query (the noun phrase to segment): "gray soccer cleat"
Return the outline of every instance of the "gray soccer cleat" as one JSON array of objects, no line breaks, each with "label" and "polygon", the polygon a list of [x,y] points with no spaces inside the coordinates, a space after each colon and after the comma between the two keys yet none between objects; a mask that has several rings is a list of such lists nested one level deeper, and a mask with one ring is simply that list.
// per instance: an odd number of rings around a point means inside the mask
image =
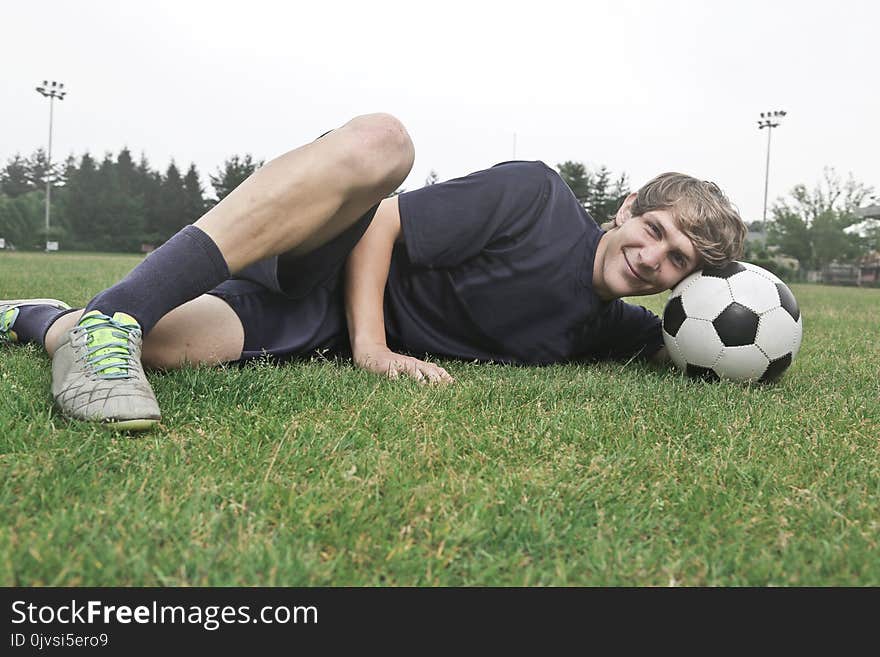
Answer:
[{"label": "gray soccer cleat", "polygon": [[118,311],[112,318],[93,310],[83,316],[75,327],[68,331],[52,359],[52,393],[58,407],[68,416],[76,419],[101,422],[118,429],[137,431],[149,429],[157,423],[161,416],[157,401],[140,362],[142,335],[140,327],[134,318]]},{"label": "gray soccer cleat", "polygon": [[62,301],[54,299],[34,298],[34,299],[0,300],[0,344],[5,343],[13,343],[18,342],[18,337],[13,328],[15,321],[18,317],[20,307],[28,305],[48,305],[65,311],[71,307]]}]

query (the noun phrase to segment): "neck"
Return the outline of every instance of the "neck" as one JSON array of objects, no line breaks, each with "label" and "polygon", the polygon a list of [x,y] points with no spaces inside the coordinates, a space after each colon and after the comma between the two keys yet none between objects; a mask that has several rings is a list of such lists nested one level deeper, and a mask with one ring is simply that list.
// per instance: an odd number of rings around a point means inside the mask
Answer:
[{"label": "neck", "polygon": [[607,247],[607,241],[608,233],[606,232],[601,237],[597,245],[592,274],[592,286],[594,291],[599,298],[604,301],[611,301],[614,297],[605,284],[604,277],[604,264]]}]

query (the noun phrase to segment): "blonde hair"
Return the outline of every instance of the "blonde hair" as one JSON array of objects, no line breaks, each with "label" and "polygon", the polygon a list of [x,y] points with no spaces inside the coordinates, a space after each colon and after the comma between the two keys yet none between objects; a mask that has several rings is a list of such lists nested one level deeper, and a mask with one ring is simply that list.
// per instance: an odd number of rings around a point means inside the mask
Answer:
[{"label": "blonde hair", "polygon": [[[692,242],[704,265],[722,267],[742,256],[747,229],[738,212],[715,183],[701,180],[679,173],[672,172],[659,175],[640,188],[630,210],[633,217],[638,217],[649,211],[663,209],[671,211],[678,226]],[[613,219],[603,224],[602,228],[608,231],[618,226]]]}]

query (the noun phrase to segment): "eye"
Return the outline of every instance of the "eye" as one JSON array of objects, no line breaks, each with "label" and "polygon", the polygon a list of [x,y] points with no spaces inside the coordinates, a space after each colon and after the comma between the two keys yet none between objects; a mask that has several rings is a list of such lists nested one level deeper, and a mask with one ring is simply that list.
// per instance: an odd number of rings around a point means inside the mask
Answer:
[{"label": "eye", "polygon": [[656,224],[649,222],[648,224],[649,230],[654,236],[659,237],[660,237],[661,234],[659,229],[656,225]]},{"label": "eye", "polygon": [[675,265],[680,268],[684,268],[687,264],[687,260],[683,255],[679,254],[673,254],[672,258]]}]

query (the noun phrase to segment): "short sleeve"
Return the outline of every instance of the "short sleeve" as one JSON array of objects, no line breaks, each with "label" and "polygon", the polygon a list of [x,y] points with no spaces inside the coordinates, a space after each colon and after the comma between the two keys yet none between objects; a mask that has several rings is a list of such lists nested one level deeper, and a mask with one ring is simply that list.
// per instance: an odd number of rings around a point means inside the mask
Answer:
[{"label": "short sleeve", "polygon": [[628,360],[632,358],[647,359],[656,353],[664,344],[662,334],[662,323],[660,318],[652,312],[643,307],[617,300],[612,302],[607,310],[591,328],[591,335],[588,342],[588,357],[617,360]]},{"label": "short sleeve", "polygon": [[453,267],[477,255],[484,249],[500,242],[514,241],[532,225],[540,215],[549,196],[550,176],[557,175],[542,162],[507,162],[469,175],[401,194],[399,200],[402,233],[409,258],[413,264],[430,267]]}]

